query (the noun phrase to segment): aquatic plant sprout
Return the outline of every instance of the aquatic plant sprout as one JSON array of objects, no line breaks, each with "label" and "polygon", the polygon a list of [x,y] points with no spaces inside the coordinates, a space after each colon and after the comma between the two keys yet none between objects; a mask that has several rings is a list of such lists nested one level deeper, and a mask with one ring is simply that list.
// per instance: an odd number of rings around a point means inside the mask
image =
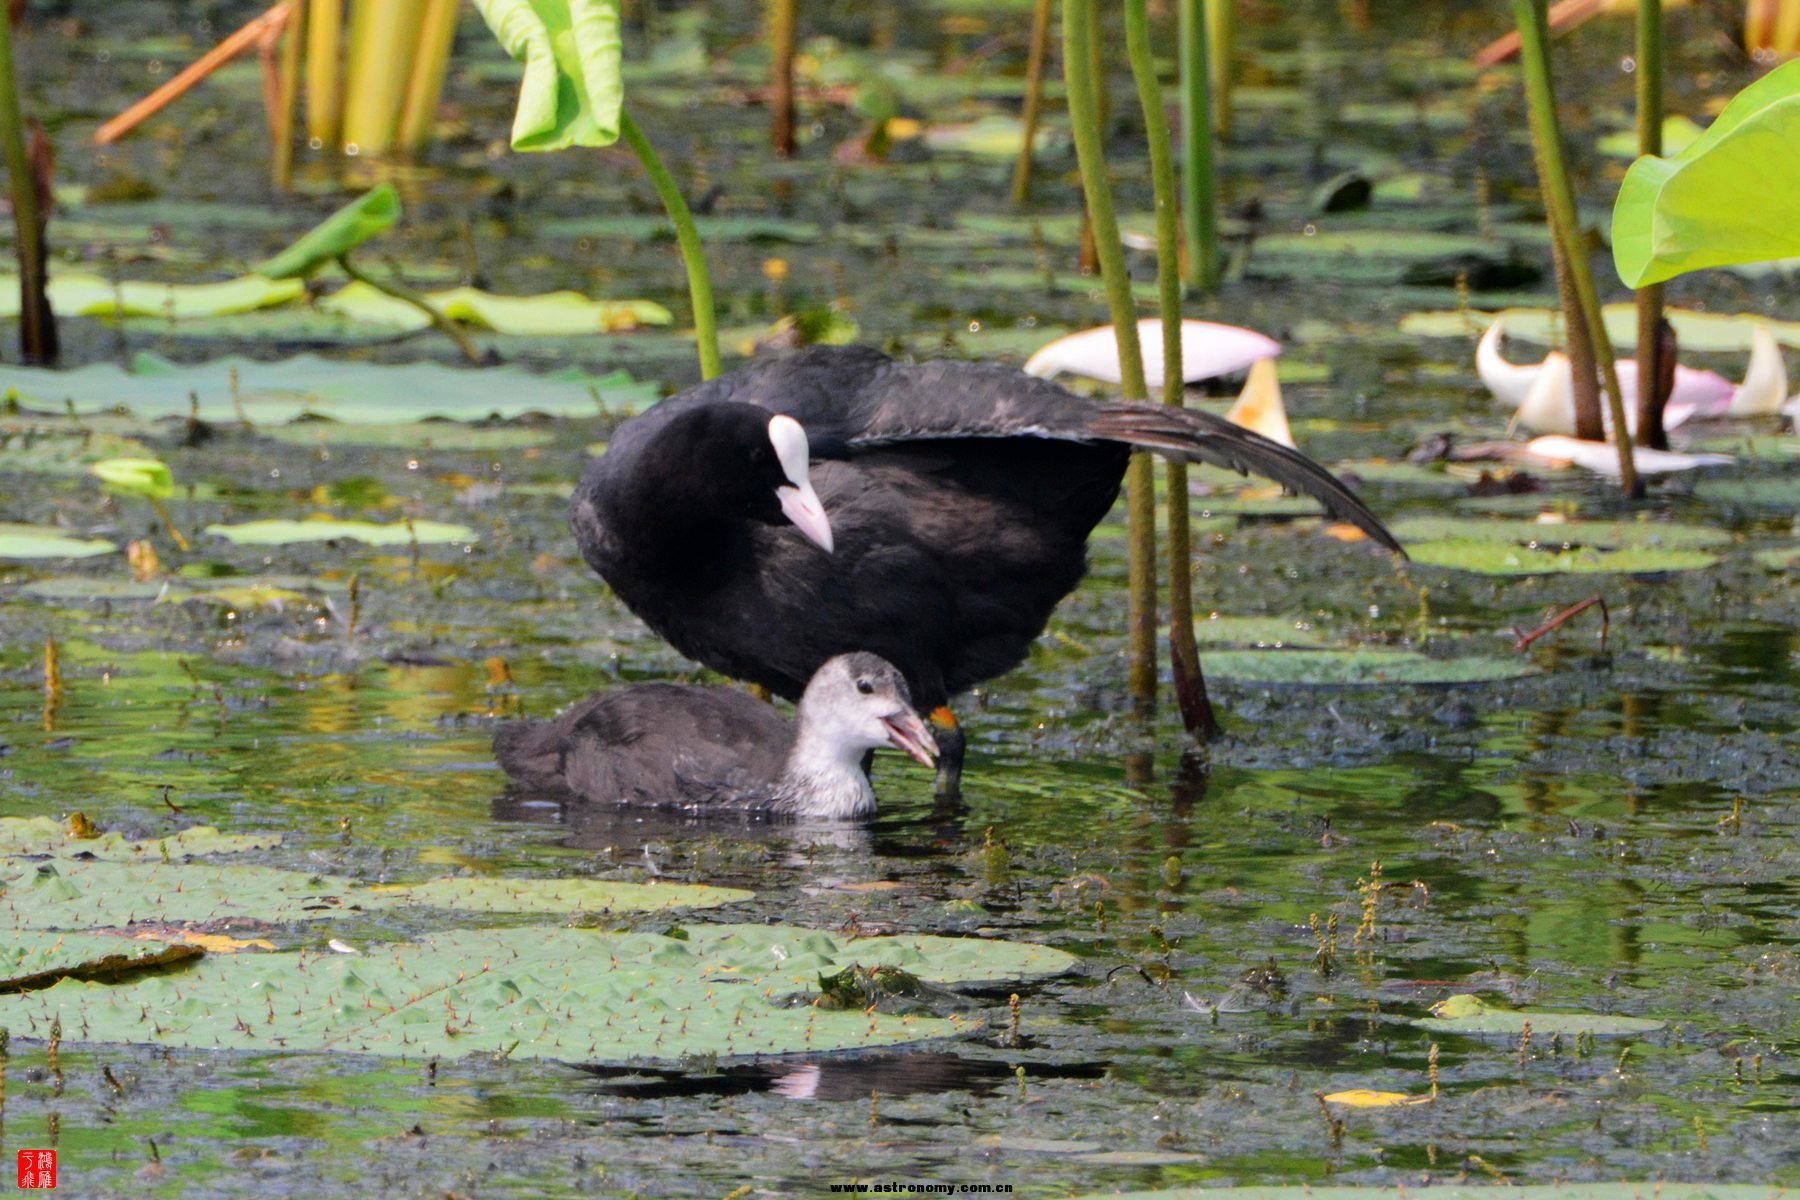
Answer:
[{"label": "aquatic plant sprout", "polygon": [[1627,170],[1614,207],[1612,237],[1615,266],[1626,285],[1640,288],[1700,268],[1744,264],[1800,256],[1800,60],[1778,68],[1738,93],[1704,134],[1678,154],[1668,158],[1642,156]]}]

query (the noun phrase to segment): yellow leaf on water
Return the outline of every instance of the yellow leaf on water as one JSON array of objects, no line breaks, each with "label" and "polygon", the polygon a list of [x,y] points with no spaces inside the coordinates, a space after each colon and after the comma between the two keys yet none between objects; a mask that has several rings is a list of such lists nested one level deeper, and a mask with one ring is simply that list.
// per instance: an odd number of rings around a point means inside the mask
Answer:
[{"label": "yellow leaf on water", "polygon": [[1327,1102],[1352,1107],[1368,1108],[1411,1105],[1431,1102],[1429,1096],[1413,1096],[1401,1093],[1383,1092],[1364,1089],[1354,1089],[1325,1095],[1323,1099]]}]

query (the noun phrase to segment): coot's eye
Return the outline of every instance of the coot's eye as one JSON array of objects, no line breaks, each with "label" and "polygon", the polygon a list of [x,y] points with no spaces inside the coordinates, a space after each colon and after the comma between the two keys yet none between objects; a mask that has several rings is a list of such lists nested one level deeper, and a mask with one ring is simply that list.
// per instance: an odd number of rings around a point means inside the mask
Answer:
[{"label": "coot's eye", "polygon": [[874,687],[873,683],[867,678],[857,679],[856,686],[858,691],[863,694],[872,694]]}]

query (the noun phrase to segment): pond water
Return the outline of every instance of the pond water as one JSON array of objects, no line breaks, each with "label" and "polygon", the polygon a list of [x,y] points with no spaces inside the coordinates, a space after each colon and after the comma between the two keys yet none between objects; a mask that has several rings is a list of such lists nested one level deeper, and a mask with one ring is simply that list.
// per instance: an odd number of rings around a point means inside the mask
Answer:
[{"label": "pond water", "polygon": [[[967,995],[973,1035],[858,1055],[625,1065],[83,1044],[71,1027],[59,1052],[14,1026],[4,1106],[6,1148],[56,1146],[74,1195],[811,1195],[854,1179],[1005,1184],[1059,1195],[1192,1184],[1506,1182],[1647,1178],[1797,1184],[1797,690],[1792,439],[1758,427],[1711,435],[1745,461],[1723,477],[1665,483],[1637,508],[1570,474],[1523,494],[1480,495],[1475,476],[1390,465],[1429,432],[1497,438],[1504,426],[1472,374],[1472,338],[1402,335],[1404,314],[1459,308],[1457,278],[1500,283],[1476,307],[1550,299],[1516,81],[1462,66],[1501,18],[1460,4],[1375,4],[1368,34],[1335,5],[1254,14],[1224,184],[1230,206],[1263,205],[1248,276],[1190,310],[1280,335],[1288,404],[1302,448],[1356,476],[1382,517],[1562,517],[1722,531],[1697,570],[1503,575],[1411,564],[1329,537],[1307,508],[1209,476],[1194,568],[1201,611],[1262,624],[1213,623],[1226,740],[1196,752],[1168,712],[1146,733],[1124,715],[1122,529],[1101,527],[1089,582],[1064,604],[1027,664],[960,705],[972,742],[964,804],[935,806],[927,773],[887,755],[876,766],[881,815],[867,827],[748,826],[557,808],[507,797],[487,749],[494,722],[635,679],[703,677],[631,618],[580,562],[562,519],[567,486],[612,422],[602,416],[286,438],[228,419],[195,445],[180,421],[7,415],[0,518],[156,544],[166,569],[195,564],[288,587],[283,601],[129,588],[123,556],[0,562],[0,816],[85,814],[104,828],[152,838],[195,823],[283,839],[234,861],[390,884],[460,874],[699,882],[749,889],[755,897],[680,919],[1001,937],[1062,948],[1079,962],[1058,978]],[[763,150],[754,5],[650,13],[655,52],[627,87],[693,192],[719,185],[710,249],[730,350],[787,312],[838,304],[868,341],[900,351],[1008,358],[1104,316],[1096,285],[1074,270],[1072,155],[1052,145],[1026,218],[1007,207],[1010,159],[901,143],[890,166],[834,166],[830,147],[860,134],[854,112],[820,103],[800,161],[772,165]],[[228,278],[342,201],[339,164],[306,158],[300,197],[267,195],[254,69],[233,67],[131,141],[97,153],[90,129],[256,7],[70,3],[21,38],[26,104],[53,129],[69,201],[50,228],[59,267],[161,281]],[[622,153],[504,154],[511,77],[471,16],[447,96],[456,133],[419,168],[396,171],[410,219],[370,257],[418,282],[651,299],[687,311],[673,246],[641,234],[654,197]],[[870,70],[842,48],[882,36],[906,106],[944,126],[1015,105],[1025,14],[989,11],[975,33],[946,4],[926,21],[835,5],[813,50],[823,79]],[[455,361],[448,345],[269,313],[188,321],[64,322],[67,366],[152,352],[185,364],[222,356]],[[1592,147],[1629,121],[1628,22],[1587,26],[1561,54],[1572,95],[1568,132],[1598,221],[1621,166]],[[689,341],[654,330],[599,338],[481,337],[515,365],[628,371],[668,390],[697,378]],[[1246,648],[1273,641],[1408,652],[1476,683],[1260,684]],[[203,526],[311,514],[461,522],[475,539],[447,545],[229,545]],[[1626,1036],[1477,1035],[1419,1026],[1433,1003],[1463,992],[1502,1006],[1653,1018],[1664,1027]],[[105,493],[56,447],[130,438],[171,465],[170,520],[197,544],[181,554],[148,503]],[[1704,14],[1672,13],[1672,106],[1694,112],[1750,77]],[[260,930],[282,947],[368,946],[441,929],[443,913],[393,907]],[[1670,288],[1676,304],[1795,318],[1800,304],[1777,277],[1708,272]],[[1127,79],[1116,78],[1114,155],[1127,215],[1149,208]],[[1323,217],[1306,204],[1321,180],[1354,167],[1379,183],[1371,210]],[[1438,255],[1364,239],[1322,254],[1307,239],[1384,230],[1477,241]],[[1514,631],[1597,593],[1611,617],[1604,649],[1591,611],[1521,651]],[[1318,1096],[1361,1087],[1437,1099],[1396,1109],[1327,1108]],[[45,703],[45,638],[60,644],[63,694]],[[1736,377],[1740,354],[1692,356]]]}]

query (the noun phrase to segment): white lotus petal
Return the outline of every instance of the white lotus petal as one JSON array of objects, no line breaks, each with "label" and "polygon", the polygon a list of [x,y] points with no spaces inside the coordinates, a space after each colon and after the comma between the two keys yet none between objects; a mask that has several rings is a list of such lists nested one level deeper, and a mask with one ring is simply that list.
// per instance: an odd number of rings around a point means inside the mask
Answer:
[{"label": "white lotus petal", "polygon": [[[1526,443],[1526,450],[1535,456],[1557,462],[1572,462],[1588,470],[1615,478],[1621,474],[1617,447],[1609,442],[1596,442],[1565,436],[1544,436]],[[1663,451],[1638,447],[1633,450],[1633,465],[1640,474],[1657,474],[1736,463],[1733,455]]]},{"label": "white lotus petal", "polygon": [[1768,415],[1780,411],[1786,398],[1788,384],[1785,364],[1778,344],[1766,325],[1759,324],[1754,327],[1752,349],[1743,382],[1731,395],[1727,411],[1730,416]]},{"label": "white lotus petal", "polygon": [[[1279,356],[1282,347],[1272,339],[1253,330],[1211,322],[1184,320],[1181,324],[1184,381],[1194,382],[1241,372],[1258,360]],[[1026,373],[1045,378],[1066,373],[1116,384],[1122,379],[1116,336],[1111,324],[1075,333],[1051,342],[1034,353],[1023,366]],[[1162,387],[1163,326],[1159,318],[1138,321],[1138,334],[1148,388]]]}]

